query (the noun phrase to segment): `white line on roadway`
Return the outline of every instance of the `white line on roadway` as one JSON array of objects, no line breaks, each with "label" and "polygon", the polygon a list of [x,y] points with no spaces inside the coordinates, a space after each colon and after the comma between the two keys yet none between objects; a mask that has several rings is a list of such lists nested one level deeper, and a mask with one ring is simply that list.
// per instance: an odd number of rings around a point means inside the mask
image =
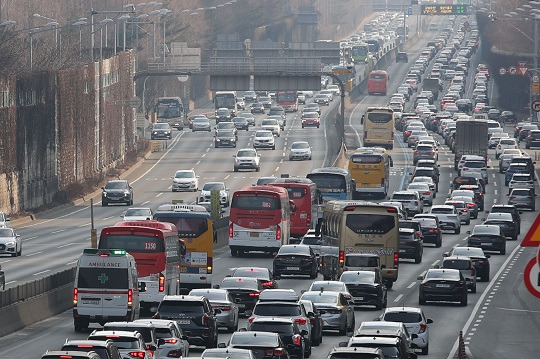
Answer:
[{"label": "white line on roadway", "polygon": [[226,176],[225,175],[224,180],[225,180],[229,178],[230,176],[230,174]]},{"label": "white line on roadway", "polygon": [[46,273],[50,271],[48,268],[47,270],[46,270],[33,274],[34,276],[38,276],[38,275]]},{"label": "white line on roadway", "polygon": [[417,283],[415,282],[411,282],[413,283],[409,284],[410,285],[406,287],[409,289],[410,289]]},{"label": "white line on roadway", "polygon": [[276,167],[275,171],[276,173],[279,169],[279,165],[278,167]]},{"label": "white line on roadway", "polygon": [[5,283],[6,286],[12,284],[12,283],[16,283],[16,281],[10,281]]},{"label": "white line on roadway", "polygon": [[498,192],[496,188],[494,191],[495,196],[496,194],[497,196],[497,192]]},{"label": "white line on roadway", "polygon": [[210,148],[208,148],[207,147],[206,152],[209,152]]},{"label": "white line on roadway", "polygon": [[102,219],[103,221],[108,220],[113,218],[115,216],[108,216],[110,217],[106,217]]},{"label": "white line on roadway", "polygon": [[497,182],[492,183],[495,185],[493,186],[497,186]]},{"label": "white line on roadway", "polygon": [[62,245],[61,245],[55,248],[61,248],[73,245],[74,244],[76,243],[67,243]]},{"label": "white line on roadway", "polygon": [[403,296],[403,294],[401,294],[397,296],[394,300],[394,302],[397,302],[395,303],[399,302],[399,301]]},{"label": "white line on roadway", "polygon": [[66,229],[62,229],[60,230],[59,230],[51,232],[51,234],[55,234],[68,230]]},{"label": "white line on roadway", "polygon": [[202,162],[200,161],[201,160],[197,161],[196,165],[198,165]]},{"label": "white line on roadway", "polygon": [[[518,246],[514,248],[514,249],[494,276],[491,280],[474,307],[472,312],[469,317],[469,318],[463,327],[461,332],[466,333],[475,317],[481,305],[485,305],[484,300],[491,288],[498,279],[501,274],[506,268],[511,259],[515,256],[516,252],[522,247]],[[451,351],[447,359],[453,359],[458,347],[458,343],[459,339],[456,339],[453,346]],[[488,298],[486,301],[490,301]]]},{"label": "white line on roadway", "polygon": [[141,203],[141,205],[144,205],[150,202],[148,201],[144,201],[146,202]]},{"label": "white line on roadway", "polygon": [[9,259],[7,260],[1,261],[0,264],[2,264],[7,263],[11,261],[11,259]]},{"label": "white line on roadway", "polygon": [[156,198],[161,196],[163,193],[159,193],[155,196]]},{"label": "white line on roadway", "polygon": [[426,269],[425,271],[423,271],[420,275],[421,277],[422,275],[422,277],[426,275],[427,271]]},{"label": "white line on roadway", "polygon": [[43,253],[42,251],[38,251],[40,252],[30,253],[32,254],[27,254],[26,257],[30,257],[35,255]]},{"label": "white line on roadway", "polygon": [[437,265],[440,261],[441,260],[435,260],[432,264],[431,266],[433,266]]},{"label": "white line on roadway", "polygon": [[201,156],[202,157],[204,158],[206,155],[206,153]]},{"label": "white line on roadway", "polygon": [[76,261],[72,261],[65,264],[67,265],[71,265],[74,264],[78,262],[78,260],[74,260]]},{"label": "white line on roadway", "polygon": [[88,224],[83,224],[76,227],[81,228],[91,225],[89,224],[91,223],[86,223]]}]

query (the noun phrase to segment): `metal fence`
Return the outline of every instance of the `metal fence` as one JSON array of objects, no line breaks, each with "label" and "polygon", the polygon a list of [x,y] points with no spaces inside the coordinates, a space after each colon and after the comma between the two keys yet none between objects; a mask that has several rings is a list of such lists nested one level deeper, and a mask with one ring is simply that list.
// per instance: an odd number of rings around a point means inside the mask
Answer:
[{"label": "metal fence", "polygon": [[72,268],[23,284],[13,287],[0,292],[0,308],[6,307],[13,304],[41,295],[63,286],[68,285],[73,283],[75,278],[76,267],[72,267]]}]

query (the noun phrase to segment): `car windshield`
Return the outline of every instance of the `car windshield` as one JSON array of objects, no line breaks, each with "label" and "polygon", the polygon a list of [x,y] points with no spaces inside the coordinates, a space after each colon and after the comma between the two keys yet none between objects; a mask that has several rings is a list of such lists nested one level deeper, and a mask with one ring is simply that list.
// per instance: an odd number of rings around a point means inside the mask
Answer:
[{"label": "car windshield", "polygon": [[195,123],[198,123],[205,124],[209,122],[209,120],[205,118],[196,118],[192,121]]},{"label": "car windshield", "polygon": [[436,207],[431,209],[431,213],[436,214],[454,214],[454,209],[450,207],[451,208],[438,207]]},{"label": "car windshield", "polygon": [[90,345],[65,345],[62,347],[62,351],[69,351],[86,352],[84,353],[92,352],[96,352],[99,356],[101,358],[108,358],[110,355],[107,349],[103,347],[97,347]]},{"label": "car windshield", "polygon": [[241,278],[233,277],[229,278],[225,278],[222,283],[221,286],[222,289],[236,289],[240,288],[245,289],[250,289],[257,290],[258,288],[258,284],[256,280],[245,280]]},{"label": "car windshield", "polygon": [[309,144],[306,142],[296,142],[292,144],[291,148],[294,149],[305,149],[309,148]]},{"label": "car windshield", "polygon": [[381,349],[384,355],[384,358],[400,358],[402,357],[398,348],[398,347],[391,344],[387,345],[380,344],[366,343],[356,343],[353,341],[350,345],[350,347],[363,347],[372,348],[376,346]]},{"label": "car windshield", "polygon": [[466,270],[471,269],[471,264],[470,260],[456,259],[444,259],[442,267],[445,268],[461,270]]},{"label": "car windshield", "polygon": [[434,151],[433,147],[430,145],[419,145],[416,147],[416,151],[423,152],[430,152]]},{"label": "car windshield", "polygon": [[274,137],[271,131],[257,131],[255,137],[264,138]]},{"label": "car windshield", "polygon": [[193,172],[189,171],[179,171],[175,173],[175,178],[194,178],[195,176]]},{"label": "car windshield", "polygon": [[267,348],[276,348],[279,344],[278,337],[275,333],[249,332],[237,332],[231,337],[230,342],[230,346],[259,346]]},{"label": "car windshield", "polygon": [[358,283],[373,284],[375,281],[375,272],[367,271],[345,271],[342,275],[340,279],[340,281],[347,283]]},{"label": "car windshield", "polygon": [[293,324],[285,322],[261,322],[255,321],[250,326],[250,331],[256,331],[271,332],[281,334],[290,334],[288,335],[294,334],[293,329]]},{"label": "car windshield", "polygon": [[463,164],[464,168],[486,168],[486,166],[484,162],[480,161],[468,161]]},{"label": "car windshield", "polygon": [[243,117],[235,117],[233,120],[234,123],[246,123],[247,121],[247,119]]},{"label": "car windshield", "polygon": [[218,129],[216,136],[219,138],[223,138],[234,139],[235,137],[234,133],[229,131],[219,131]]},{"label": "car windshield", "polygon": [[263,279],[269,279],[269,275],[268,270],[261,268],[262,269],[252,268],[239,268],[234,271],[234,275],[232,276],[241,277],[247,277]]},{"label": "car windshield", "polygon": [[265,119],[267,120],[263,120],[262,125],[263,126],[267,125],[270,126],[277,126],[278,124],[277,120],[275,119]]},{"label": "car windshield", "polygon": [[392,197],[392,200],[415,200],[416,198],[415,194],[413,193],[394,193]]},{"label": "car windshield", "polygon": [[412,183],[408,186],[408,190],[429,190],[429,185],[426,183]]},{"label": "car windshield", "polygon": [[426,279],[447,280],[459,280],[459,271],[441,269],[439,270],[428,270],[427,274],[426,275]]},{"label": "car windshield", "polygon": [[290,304],[264,303],[258,303],[254,309],[254,314],[261,316],[274,316],[278,317],[282,316],[289,317],[296,316],[300,316],[302,313],[298,304]]},{"label": "car windshield", "polygon": [[218,130],[219,129],[233,129],[235,128],[234,123],[230,122],[222,122],[217,125]]},{"label": "car windshield", "polygon": [[473,228],[472,235],[499,235],[500,233],[500,228],[497,226],[492,225],[488,226],[487,226],[478,225]]},{"label": "car windshield", "polygon": [[105,189],[127,189],[127,183],[122,181],[117,181],[119,182],[108,182],[105,187]]},{"label": "car windshield", "polygon": [[252,150],[241,150],[237,152],[237,157],[254,157],[256,156],[256,152]]},{"label": "car windshield", "polygon": [[153,128],[156,129],[168,129],[171,127],[166,123],[157,123],[159,124],[154,124]]},{"label": "car windshield", "polygon": [[125,212],[125,216],[147,216],[151,218],[152,217],[152,213],[150,209],[146,208],[130,208]]},{"label": "car windshield", "polygon": [[511,192],[510,196],[515,196],[530,197],[531,195],[531,194],[530,190],[526,189],[515,189]]},{"label": "car windshield", "polygon": [[221,190],[225,190],[225,186],[224,183],[220,182],[216,182],[218,183],[205,183],[202,189],[204,191]]},{"label": "car windshield", "polygon": [[13,229],[9,228],[0,228],[0,237],[12,237],[14,236],[14,232]]},{"label": "car windshield", "polygon": [[313,282],[310,288],[310,291],[318,291],[322,290],[327,291],[333,291],[338,292],[346,290],[344,283],[340,282]]},{"label": "car windshield", "polygon": [[422,320],[422,316],[420,313],[416,312],[398,311],[400,312],[389,312],[384,314],[384,321],[396,322],[409,323],[418,323],[424,321]]},{"label": "car windshield", "polygon": [[302,295],[301,299],[304,300],[309,300],[316,304],[318,303],[325,304],[336,304],[338,301],[338,297],[335,293],[321,292],[307,292]]},{"label": "car windshield", "polygon": [[322,239],[321,237],[311,236],[305,236],[302,241],[303,244],[306,245],[321,245],[322,243]]},{"label": "car windshield", "polygon": [[430,177],[420,176],[413,178],[413,179],[411,183],[432,183],[433,181],[434,180]]}]

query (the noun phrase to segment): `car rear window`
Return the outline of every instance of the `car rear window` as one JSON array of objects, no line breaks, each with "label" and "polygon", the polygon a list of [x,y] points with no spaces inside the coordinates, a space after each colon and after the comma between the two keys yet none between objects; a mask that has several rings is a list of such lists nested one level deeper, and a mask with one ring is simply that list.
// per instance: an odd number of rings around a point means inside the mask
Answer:
[{"label": "car rear window", "polygon": [[392,195],[392,200],[416,200],[416,196],[412,193],[396,193]]},{"label": "car rear window", "polygon": [[275,347],[279,344],[277,335],[260,335],[260,333],[255,333],[245,332],[250,334],[241,333],[244,335],[234,334],[230,340],[230,344],[233,346],[243,346],[248,345],[268,347]]},{"label": "car rear window", "polygon": [[452,259],[448,259],[443,261],[443,268],[455,269],[462,270],[466,270],[471,269],[471,262],[467,260]]},{"label": "car rear window", "polygon": [[[260,303],[255,306],[254,311],[254,315],[271,316],[297,316],[301,315],[301,310],[297,304],[288,305],[284,305],[273,303]],[[254,328],[250,330],[255,330]]]},{"label": "car rear window", "polygon": [[178,301],[166,300],[161,302],[159,309],[159,313],[164,316],[171,315],[188,314],[186,315],[192,316],[193,314],[198,315],[203,315],[204,311],[203,303],[199,301]]},{"label": "car rear window", "polygon": [[130,325],[132,326],[127,326],[110,324],[106,323],[104,327],[104,330],[112,330],[131,331],[135,331],[139,332],[142,336],[145,343],[150,343],[153,341],[152,330],[150,327],[142,326],[141,327]]},{"label": "car rear window", "polygon": [[90,346],[84,345],[85,346],[71,345],[65,345],[62,347],[62,351],[74,351],[83,352],[87,353],[93,351],[97,353],[100,357],[101,358],[109,358],[110,356],[108,352],[105,348],[101,347]]},{"label": "car rear window", "polygon": [[290,323],[282,323],[278,322],[272,323],[265,322],[263,323],[255,322],[250,325],[250,331],[256,331],[271,332],[281,334],[293,334],[293,325]]},{"label": "car rear window", "polygon": [[485,168],[486,166],[484,162],[480,161],[468,161],[464,163],[464,169],[465,167],[474,168]]},{"label": "car rear window", "polygon": [[89,288],[112,289],[128,289],[128,272],[127,268],[98,268],[80,267],[79,270],[77,288]]},{"label": "car rear window", "polygon": [[402,311],[404,312],[390,312],[385,314],[384,316],[384,320],[387,321],[397,322],[408,323],[417,323],[422,322],[422,316],[418,313],[412,312],[408,312]]},{"label": "car rear window", "polygon": [[454,210],[450,208],[432,208],[431,213],[438,214],[454,214]]},{"label": "car rear window", "polygon": [[121,338],[106,336],[92,336],[88,339],[95,340],[104,341],[108,339],[112,340],[116,345],[119,349],[137,349],[141,346],[139,346],[139,341],[135,338],[119,337]]}]

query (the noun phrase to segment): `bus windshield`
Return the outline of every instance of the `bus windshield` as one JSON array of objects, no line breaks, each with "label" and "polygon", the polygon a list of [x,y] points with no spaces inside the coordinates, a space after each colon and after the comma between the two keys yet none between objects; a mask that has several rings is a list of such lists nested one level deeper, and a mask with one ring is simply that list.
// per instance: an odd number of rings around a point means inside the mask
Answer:
[{"label": "bus windshield", "polygon": [[352,55],[355,56],[366,56],[367,54],[367,47],[361,46],[354,46],[352,49]]},{"label": "bus windshield", "polygon": [[295,102],[296,100],[296,92],[290,91],[285,91],[281,92],[278,92],[277,95],[276,100],[278,103],[281,102]]},{"label": "bus windshield", "polygon": [[215,100],[215,107],[218,108],[227,108],[231,109],[235,107],[235,96],[232,94],[219,94],[221,95],[216,95]]},{"label": "bus windshield", "polygon": [[178,100],[174,99],[162,99],[158,101],[156,108],[157,112],[157,116],[160,118],[172,118],[181,116],[182,105]]},{"label": "bus windshield", "polygon": [[369,122],[376,123],[388,123],[393,118],[393,114],[389,113],[369,113],[367,117]]},{"label": "bus windshield", "polygon": [[391,230],[395,228],[395,224],[394,217],[390,215],[364,214],[348,214],[346,218],[346,225],[349,229],[358,234],[386,234]]},{"label": "bus windshield", "polygon": [[154,219],[164,222],[172,223],[177,227],[179,236],[198,236],[207,231],[208,229],[208,223],[207,218],[203,217],[191,217],[178,215],[174,216],[163,216],[159,213],[155,213]]}]

